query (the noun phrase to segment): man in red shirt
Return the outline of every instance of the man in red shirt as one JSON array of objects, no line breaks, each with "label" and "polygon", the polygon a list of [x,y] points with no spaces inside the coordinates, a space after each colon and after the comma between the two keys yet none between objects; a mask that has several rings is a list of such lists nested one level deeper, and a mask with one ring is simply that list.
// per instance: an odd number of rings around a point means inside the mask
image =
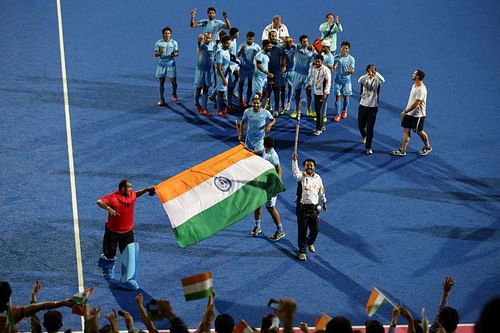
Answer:
[{"label": "man in red shirt", "polygon": [[152,196],[155,194],[155,187],[149,187],[136,191],[132,190],[132,183],[125,179],[119,182],[118,191],[108,194],[97,200],[96,204],[101,208],[108,212],[108,219],[105,225],[105,231],[103,241],[103,253],[99,261],[99,265],[103,270],[103,274],[106,280],[112,280],[113,276],[117,246],[123,255],[128,245],[134,243],[134,235],[133,231],[134,223],[134,207],[136,199],[147,192]]}]

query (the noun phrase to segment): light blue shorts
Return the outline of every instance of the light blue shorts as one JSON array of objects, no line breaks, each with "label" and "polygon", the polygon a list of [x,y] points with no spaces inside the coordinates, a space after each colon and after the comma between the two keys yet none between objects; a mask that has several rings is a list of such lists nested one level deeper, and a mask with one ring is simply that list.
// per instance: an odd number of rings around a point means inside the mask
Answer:
[{"label": "light blue shorts", "polygon": [[171,79],[176,77],[176,65],[167,67],[160,64],[157,67],[155,76],[158,78],[164,78],[166,77]]},{"label": "light blue shorts", "polygon": [[195,73],[194,85],[196,88],[209,87],[212,85],[212,70],[205,71],[197,69],[196,68]]},{"label": "light blue shorts", "polygon": [[335,78],[333,88],[334,94],[337,96],[351,96],[352,94],[352,87],[350,78],[346,80],[347,79],[342,80]]}]

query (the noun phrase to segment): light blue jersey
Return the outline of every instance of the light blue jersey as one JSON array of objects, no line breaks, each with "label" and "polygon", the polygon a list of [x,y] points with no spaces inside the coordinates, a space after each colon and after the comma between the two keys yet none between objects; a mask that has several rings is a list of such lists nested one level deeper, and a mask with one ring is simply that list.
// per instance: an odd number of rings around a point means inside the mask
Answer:
[{"label": "light blue jersey", "polygon": [[196,68],[203,71],[207,71],[212,70],[212,65],[214,60],[215,48],[215,43],[211,40],[208,44],[203,42],[198,45],[198,51],[197,64]]},{"label": "light blue jersey", "polygon": [[208,19],[202,19],[197,22],[202,28],[202,33],[211,32],[213,37],[218,40],[218,35],[219,31],[223,28],[225,24],[224,22],[220,20],[216,20],[216,19],[211,21]]},{"label": "light blue jersey", "polygon": [[313,62],[313,59],[315,55],[315,52],[311,51],[306,48],[302,48],[301,46],[298,46],[296,56],[295,63],[295,67],[294,71],[299,74],[304,75],[308,75],[311,63]]},{"label": "light blue jersey", "polygon": [[245,48],[241,53],[238,59],[240,60],[240,66],[241,70],[247,70],[253,72],[255,69],[255,64],[254,60],[256,55],[261,49],[261,48],[258,44],[254,43],[250,44],[252,45],[247,45],[246,42],[239,45],[238,50],[241,50],[245,45]]},{"label": "light blue jersey", "polygon": [[335,79],[341,81],[345,81],[349,80],[350,81],[351,74],[347,71],[349,67],[355,68],[355,61],[354,57],[349,54],[345,57],[344,57],[340,54],[334,56],[334,62],[337,66],[335,73]]},{"label": "light blue jersey", "polygon": [[285,56],[287,60],[286,69],[287,72],[293,71],[295,68],[295,57],[296,47],[294,46],[284,46],[283,49]]},{"label": "light blue jersey", "polygon": [[265,133],[264,129],[268,121],[272,121],[274,118],[269,111],[262,108],[260,108],[259,112],[254,112],[253,108],[247,108],[243,114],[242,121],[246,123],[247,127],[246,133],[245,144],[246,147],[251,150],[257,150],[262,152],[264,149],[263,143],[264,141]]},{"label": "light blue jersey", "polygon": [[271,163],[275,167],[280,165],[280,163],[278,155],[274,149],[275,148],[272,148],[268,150],[270,151],[264,151],[263,158]]},{"label": "light blue jersey", "polygon": [[160,51],[162,48],[163,50],[162,54],[159,57],[159,64],[166,67],[170,67],[175,66],[175,59],[173,55],[172,57],[172,53],[178,51],[178,44],[175,40],[171,39],[168,41],[161,39],[156,42],[155,47],[155,51]]},{"label": "light blue jersey", "polygon": [[256,54],[254,63],[255,67],[255,71],[254,78],[266,79],[268,77],[267,76],[264,72],[260,71],[257,67],[257,63],[258,63],[263,67],[265,71],[268,71],[269,63],[270,59],[268,55],[264,51],[263,49]]},{"label": "light blue jersey", "polygon": [[322,52],[321,54],[323,57],[323,64],[329,68],[332,69],[335,63],[334,56],[329,52],[326,53]]},{"label": "light blue jersey", "polygon": [[216,70],[216,90],[219,91],[227,91],[227,86],[224,86],[221,78],[217,69],[218,65],[222,65],[222,70],[227,80],[229,80],[228,76],[229,72],[230,60],[230,55],[229,50],[225,50],[221,48],[222,49],[218,50],[215,56]]}]

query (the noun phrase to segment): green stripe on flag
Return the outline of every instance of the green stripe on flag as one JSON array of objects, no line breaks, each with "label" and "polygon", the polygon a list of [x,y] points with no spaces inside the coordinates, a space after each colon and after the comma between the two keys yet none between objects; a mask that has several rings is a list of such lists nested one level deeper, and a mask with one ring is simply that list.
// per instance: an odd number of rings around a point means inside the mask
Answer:
[{"label": "green stripe on flag", "polygon": [[211,288],[201,291],[198,292],[185,295],[185,300],[188,301],[205,298],[209,298],[208,297],[213,294],[212,287]]},{"label": "green stripe on flag", "polygon": [[265,203],[268,199],[285,190],[283,183],[273,167],[253,180],[248,182],[237,191],[230,196],[209,208],[196,215],[178,227],[173,230],[178,244],[182,249],[207,238],[249,215],[256,209]]}]

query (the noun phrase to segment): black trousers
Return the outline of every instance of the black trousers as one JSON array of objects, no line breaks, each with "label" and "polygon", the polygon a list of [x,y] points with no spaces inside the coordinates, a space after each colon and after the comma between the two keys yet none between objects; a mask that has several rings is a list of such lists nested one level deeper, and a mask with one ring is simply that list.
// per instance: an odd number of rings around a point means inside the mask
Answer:
[{"label": "black trousers", "polygon": [[316,130],[322,130],[324,124],[323,120],[324,116],[324,109],[323,104],[324,100],[323,95],[316,95],[315,93],[314,98],[314,107],[316,114]]},{"label": "black trousers", "polygon": [[312,204],[310,205],[305,205],[298,203],[296,207],[297,220],[298,236],[298,246],[300,252],[305,252],[307,245],[313,245],[317,237],[319,230],[319,214],[317,209],[317,205]]},{"label": "black trousers", "polygon": [[134,242],[134,235],[133,230],[131,230],[125,234],[121,234],[110,231],[106,226],[105,231],[103,239],[103,253],[107,259],[113,259],[116,255],[117,246],[119,249],[122,254],[127,245]]},{"label": "black trousers", "polygon": [[361,136],[366,138],[365,148],[370,150],[372,143],[374,132],[374,128],[378,111],[378,107],[367,107],[359,104],[358,115],[358,126]]}]

